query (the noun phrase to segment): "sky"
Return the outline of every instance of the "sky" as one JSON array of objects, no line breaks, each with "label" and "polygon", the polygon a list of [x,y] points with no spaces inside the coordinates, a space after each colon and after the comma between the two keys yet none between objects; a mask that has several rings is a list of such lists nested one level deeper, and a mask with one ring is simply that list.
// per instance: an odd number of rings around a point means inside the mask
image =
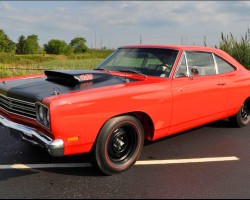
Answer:
[{"label": "sky", "polygon": [[10,39],[16,43],[20,35],[27,36],[33,34],[38,35],[40,45],[43,45],[52,39],[58,39],[66,41],[68,44],[74,37],[84,37],[87,41],[87,46],[91,48],[99,48],[103,47],[112,48],[130,44],[141,44],[198,45],[204,45],[205,40],[207,45],[212,47],[220,42],[221,32],[228,35],[230,32],[239,39],[245,34],[250,26],[250,1],[116,1],[111,1],[0,1],[0,29],[3,29]]}]

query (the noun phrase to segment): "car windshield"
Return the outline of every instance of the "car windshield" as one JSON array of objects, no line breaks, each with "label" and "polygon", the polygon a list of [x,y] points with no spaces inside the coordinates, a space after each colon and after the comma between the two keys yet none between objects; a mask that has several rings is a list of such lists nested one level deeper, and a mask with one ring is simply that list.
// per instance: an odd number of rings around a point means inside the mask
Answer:
[{"label": "car windshield", "polygon": [[178,50],[169,49],[147,48],[119,48],[107,58],[94,69],[100,69],[112,71],[118,71],[122,72],[135,73],[152,76],[169,77],[171,71],[176,59],[178,54]]}]

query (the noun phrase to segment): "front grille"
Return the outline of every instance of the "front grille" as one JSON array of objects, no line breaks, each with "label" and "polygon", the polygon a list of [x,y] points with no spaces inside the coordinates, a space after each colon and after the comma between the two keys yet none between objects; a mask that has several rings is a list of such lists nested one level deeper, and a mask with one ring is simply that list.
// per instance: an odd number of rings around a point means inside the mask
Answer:
[{"label": "front grille", "polygon": [[16,99],[4,96],[5,95],[0,95],[0,107],[6,111],[11,113],[23,116],[34,119],[36,119],[36,114],[35,103],[32,103]]}]

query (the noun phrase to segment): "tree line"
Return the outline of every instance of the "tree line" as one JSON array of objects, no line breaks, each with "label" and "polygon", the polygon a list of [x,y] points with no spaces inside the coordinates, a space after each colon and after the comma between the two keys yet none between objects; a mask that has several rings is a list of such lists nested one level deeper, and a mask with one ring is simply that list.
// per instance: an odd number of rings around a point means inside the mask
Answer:
[{"label": "tree line", "polygon": [[[59,54],[64,54],[68,55],[82,53],[86,52],[89,49],[86,45],[86,39],[82,37],[73,38],[69,44],[62,40],[53,39],[49,41],[40,48],[38,41],[39,40],[38,36],[33,34],[26,37],[22,35],[18,38],[17,44],[10,39],[1,28],[0,31],[0,52],[12,53],[21,54],[54,54],[58,55]],[[250,29],[248,29],[244,36],[238,39],[232,35],[234,34],[225,35],[222,31],[221,35],[221,39],[219,43],[218,47],[215,44],[215,48],[222,49],[233,57],[238,61],[244,66],[250,69]],[[206,37],[203,45],[206,46]]]},{"label": "tree line", "polygon": [[41,47],[38,42],[39,40],[38,36],[34,34],[30,35],[29,34],[26,38],[23,34],[18,39],[17,43],[13,42],[8,36],[1,28],[0,30],[0,52],[10,53],[14,53],[22,55],[25,54],[37,54],[41,53],[46,54],[44,53],[51,54],[57,54],[55,55],[64,54],[68,55],[82,53],[87,52],[88,48],[86,44],[86,39],[82,37],[74,37],[68,45],[64,40],[53,39],[49,41]]}]

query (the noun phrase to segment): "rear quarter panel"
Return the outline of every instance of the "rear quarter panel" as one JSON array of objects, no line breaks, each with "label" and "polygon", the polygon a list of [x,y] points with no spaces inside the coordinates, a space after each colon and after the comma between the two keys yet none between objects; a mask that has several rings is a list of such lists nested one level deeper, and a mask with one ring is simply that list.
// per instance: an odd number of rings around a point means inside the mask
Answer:
[{"label": "rear quarter panel", "polygon": [[234,110],[234,115],[236,111],[237,112],[242,105],[246,99],[250,97],[250,71],[247,69],[236,60],[224,51],[217,49],[213,50],[215,51],[214,53],[225,60],[235,67],[236,69],[235,71],[223,74],[222,75],[225,82],[226,83],[225,88],[227,91],[227,99],[226,103],[228,108]]}]

